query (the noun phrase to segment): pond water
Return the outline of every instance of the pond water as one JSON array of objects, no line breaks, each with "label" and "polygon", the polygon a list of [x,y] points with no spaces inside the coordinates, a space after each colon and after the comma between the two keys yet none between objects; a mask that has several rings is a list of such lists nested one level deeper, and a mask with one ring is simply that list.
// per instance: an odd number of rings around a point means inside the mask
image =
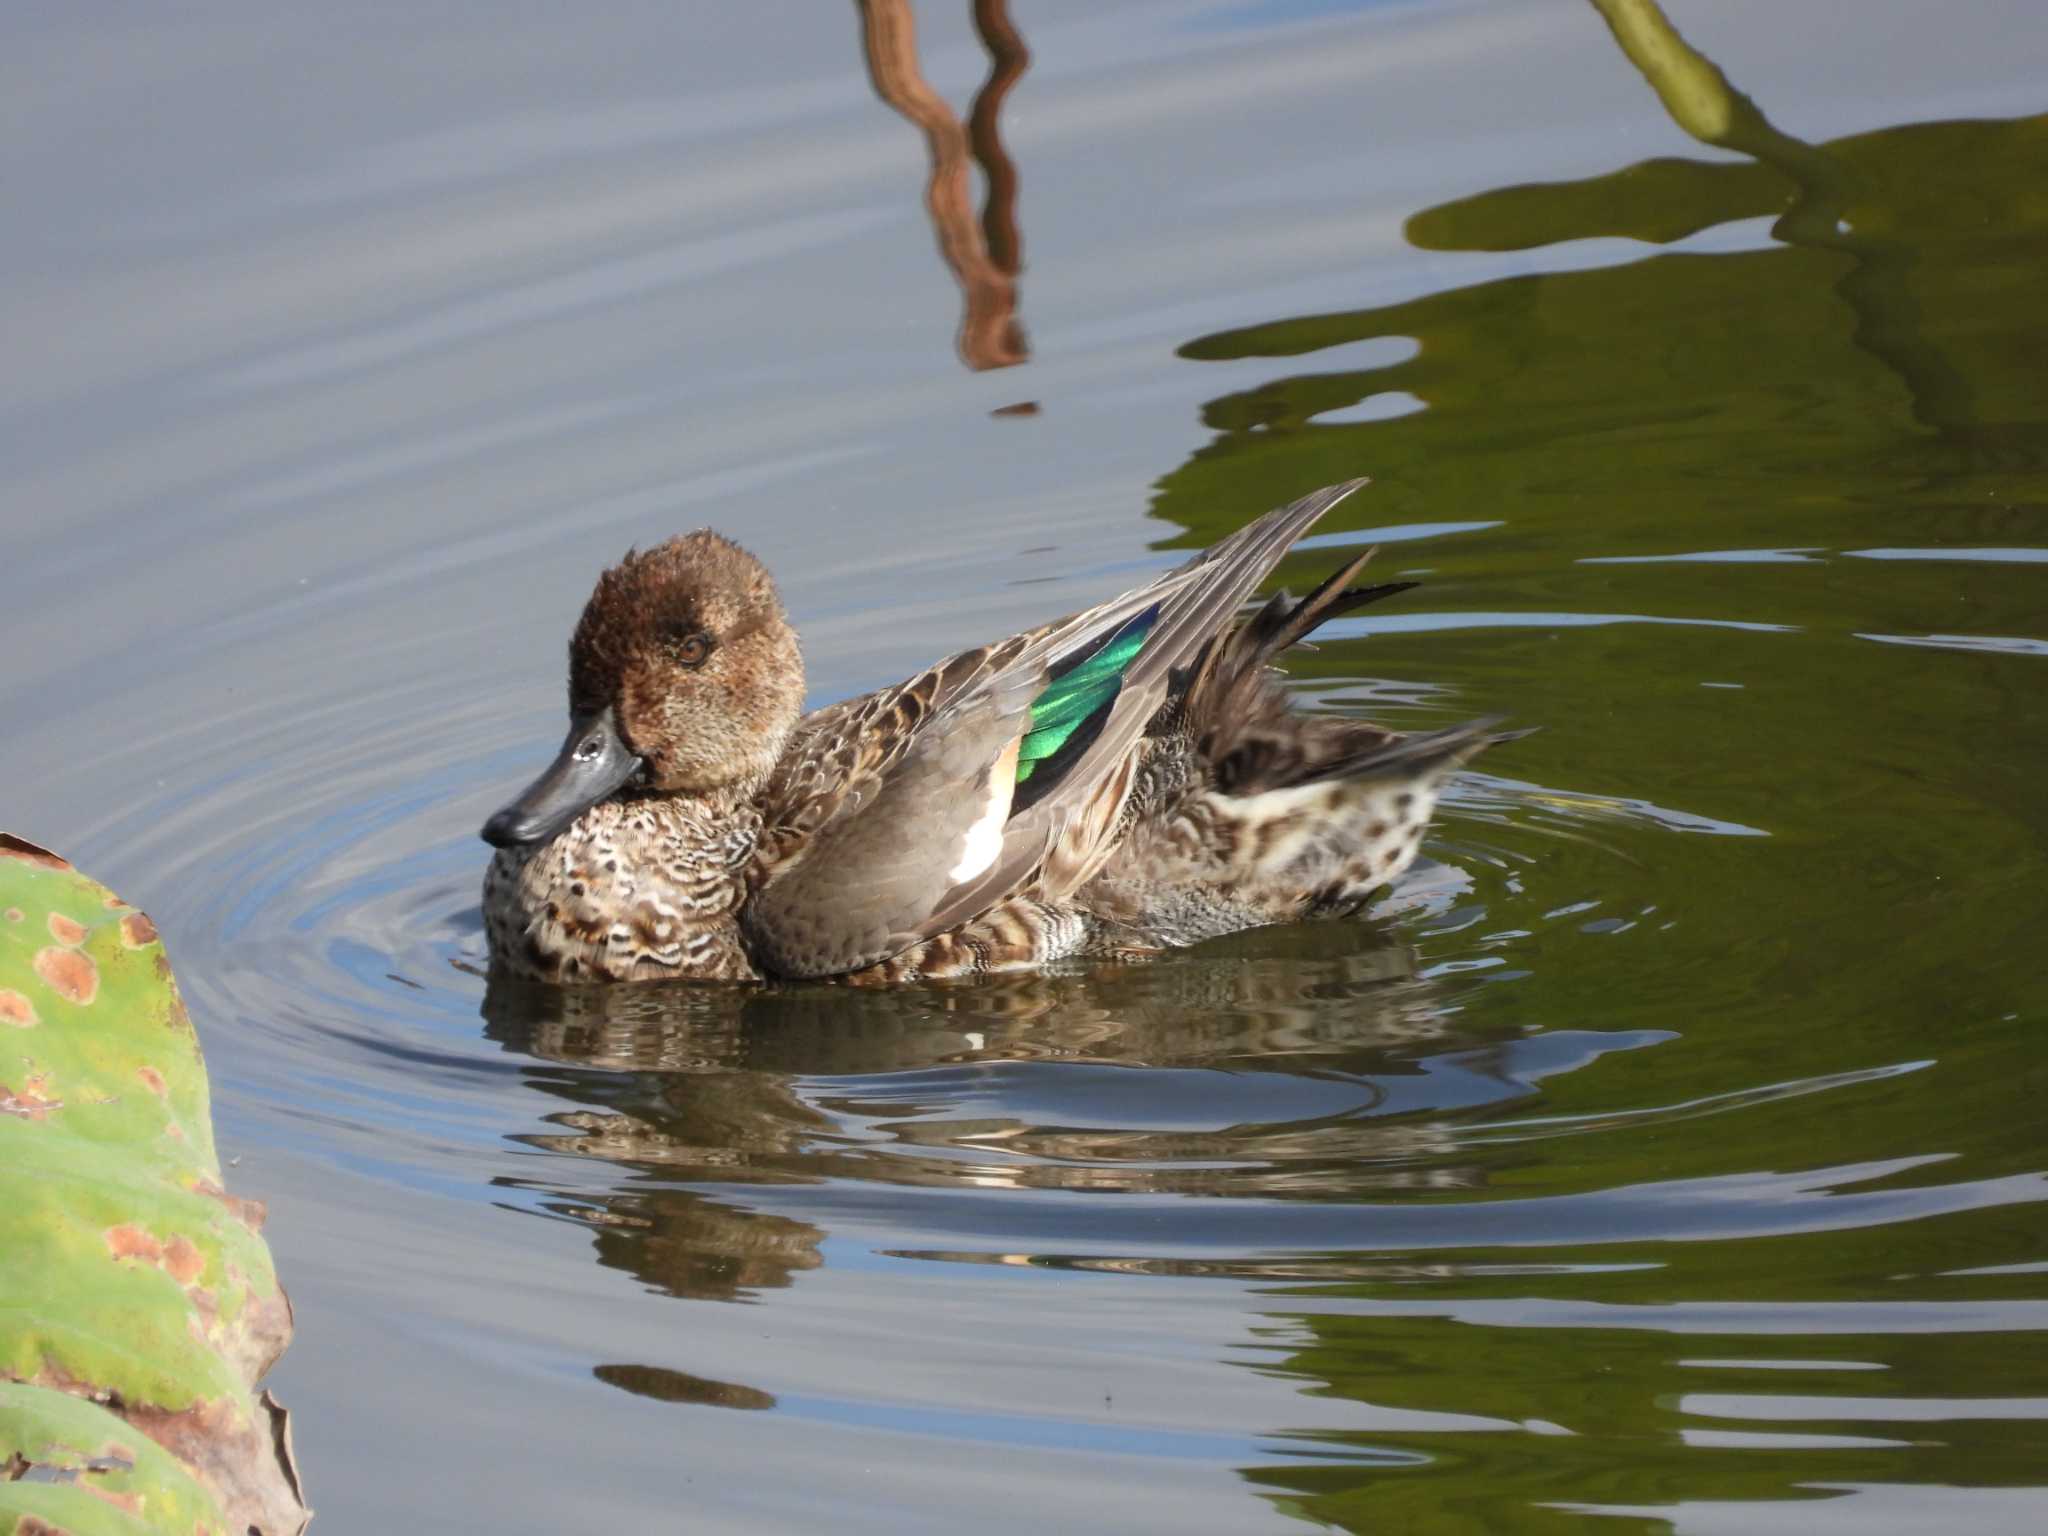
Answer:
[{"label": "pond water", "polygon": [[[175,8],[13,8],[1,21],[1,518],[0,823],[62,851],[156,917],[203,1031],[233,1183],[264,1199],[300,1334],[273,1381],[293,1409],[317,1530],[1337,1530],[2020,1531],[2048,1527],[2048,841],[2048,37],[2035,0],[1672,3],[1671,20],[1769,119],[1753,159],[1687,138],[1590,6],[1571,2],[1042,4],[920,7],[915,40],[852,7],[220,4]],[[475,828],[559,741],[564,637],[595,573],[630,545],[708,522],[750,543],[781,576],[820,704],[1125,587],[1310,487],[1374,476],[1282,570],[1298,590],[1354,545],[1427,582],[1292,663],[1303,705],[1423,728],[1496,711],[1541,731],[1480,761],[1372,920],[1247,935],[1149,965],[908,992],[651,990],[596,996],[485,984]],[[927,137],[976,173],[926,193]]]}]

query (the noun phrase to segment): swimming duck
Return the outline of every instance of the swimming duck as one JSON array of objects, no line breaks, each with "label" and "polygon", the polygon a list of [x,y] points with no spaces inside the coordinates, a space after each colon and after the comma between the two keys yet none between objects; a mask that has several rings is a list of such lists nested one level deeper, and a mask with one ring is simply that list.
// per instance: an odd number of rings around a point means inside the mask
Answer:
[{"label": "swimming duck", "polygon": [[1298,603],[1283,592],[1233,628],[1239,608],[1294,542],[1363,480],[1326,488],[1267,514],[1168,574],[1088,610],[944,660],[905,682],[804,715],[800,647],[766,568],[732,541],[705,529],[628,556],[601,575],[569,643],[570,731],[553,765],[481,830],[497,850],[485,875],[483,909],[493,963],[508,975],[552,981],[846,979],[890,983],[1030,968],[1071,957],[1138,958],[1257,925],[1352,912],[1411,864],[1446,777],[1497,738],[1488,719],[1416,736],[1293,709],[1272,664],[1328,619],[1416,584],[1350,585],[1373,551],[1347,562]]}]

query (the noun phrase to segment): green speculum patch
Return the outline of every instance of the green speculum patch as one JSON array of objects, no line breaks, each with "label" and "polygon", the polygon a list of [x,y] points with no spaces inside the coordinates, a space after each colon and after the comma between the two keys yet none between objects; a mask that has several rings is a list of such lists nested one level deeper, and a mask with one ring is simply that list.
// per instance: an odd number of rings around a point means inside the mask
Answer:
[{"label": "green speculum patch", "polygon": [[1048,684],[1031,706],[1028,728],[1019,745],[1016,781],[1020,789],[1012,811],[1024,809],[1031,802],[1021,789],[1043,766],[1047,771],[1038,781],[1037,794],[1043,794],[1098,733],[1122,685],[1124,673],[1140,653],[1160,611],[1156,603],[1053,667]]}]

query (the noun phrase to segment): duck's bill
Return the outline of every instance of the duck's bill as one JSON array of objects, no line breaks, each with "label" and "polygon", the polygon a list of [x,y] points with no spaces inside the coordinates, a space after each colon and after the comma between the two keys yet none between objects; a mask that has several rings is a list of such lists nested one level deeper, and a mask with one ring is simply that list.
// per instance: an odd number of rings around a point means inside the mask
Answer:
[{"label": "duck's bill", "polygon": [[582,812],[620,789],[641,769],[642,759],[631,751],[619,733],[611,708],[573,720],[562,750],[548,769],[515,799],[493,815],[480,830],[484,841],[500,848],[541,843],[567,828]]}]

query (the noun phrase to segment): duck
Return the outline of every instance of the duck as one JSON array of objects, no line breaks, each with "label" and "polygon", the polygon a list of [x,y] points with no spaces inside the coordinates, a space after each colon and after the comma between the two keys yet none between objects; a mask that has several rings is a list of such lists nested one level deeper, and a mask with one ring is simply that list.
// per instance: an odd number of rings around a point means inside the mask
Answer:
[{"label": "duck", "polygon": [[1415,587],[1411,580],[1352,585],[1374,552],[1358,553],[1298,601],[1283,591],[1240,618],[1261,581],[1328,510],[1367,482],[1352,479],[1264,514],[1173,570],[1089,609],[940,660],[908,680],[807,713],[800,644],[766,566],[736,543],[706,528],[627,555],[600,575],[569,640],[567,736],[552,764],[485,823],[484,926],[494,974],[562,985],[651,981],[917,983],[1081,962],[1138,960],[1256,926],[1354,914],[1412,864],[1446,781],[1502,735],[1497,715],[1419,734],[1295,708],[1275,663],[1328,620]]}]

